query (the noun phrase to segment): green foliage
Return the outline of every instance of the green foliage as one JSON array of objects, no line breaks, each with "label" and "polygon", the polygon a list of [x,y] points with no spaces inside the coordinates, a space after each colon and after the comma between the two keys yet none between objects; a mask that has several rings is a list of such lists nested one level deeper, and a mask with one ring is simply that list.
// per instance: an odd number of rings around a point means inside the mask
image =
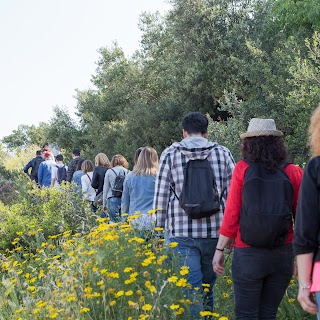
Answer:
[{"label": "green foliage", "polygon": [[[73,147],[81,147],[84,156],[91,159],[99,152],[104,152],[111,158],[113,154],[120,153],[130,160],[139,146],[151,145],[160,152],[173,141],[182,139],[179,122],[185,114],[191,111],[200,111],[208,114],[215,123],[211,124],[210,130],[214,139],[230,148],[236,159],[239,159],[239,130],[244,131],[251,117],[274,118],[278,128],[284,132],[292,160],[298,163],[305,162],[308,158],[306,131],[311,111],[319,101],[318,84],[318,35],[305,43],[305,37],[311,38],[314,32],[319,29],[319,0],[171,0],[172,8],[164,17],[157,14],[142,14],[139,25],[142,32],[141,49],[128,59],[116,42],[110,47],[104,47],[99,50],[100,55],[95,73],[91,79],[95,89],[77,91],[77,120],[72,119],[65,109],[57,107],[45,135],[49,142],[54,142],[69,153]],[[7,147],[16,149],[27,143],[40,141],[44,134],[36,136],[28,126],[21,126],[12,135],[5,138],[4,142]]]},{"label": "green foliage", "polygon": [[284,113],[286,119],[291,119],[287,136],[287,140],[290,147],[291,151],[295,156],[297,163],[301,164],[307,161],[309,157],[307,145],[307,134],[310,116],[315,108],[319,105],[320,99],[320,65],[319,61],[320,57],[320,35],[316,32],[311,39],[306,39],[306,46],[308,49],[308,57],[304,58],[298,55],[293,62],[290,68],[290,72],[292,77],[288,80],[292,87],[292,89],[287,98],[287,104]]},{"label": "green foliage", "polygon": [[293,36],[295,37],[299,36],[306,37],[310,36],[316,31],[320,31],[320,4],[318,0],[274,0],[274,9],[277,20],[279,27],[284,29],[284,30],[289,36]]},{"label": "green foliage", "polygon": [[2,141],[9,151],[14,151],[17,149],[23,149],[29,147],[33,145],[38,145],[37,149],[39,149],[46,140],[47,135],[47,131],[49,128],[49,124],[41,122],[38,126],[33,125],[27,126],[29,125],[19,125],[17,129],[13,130],[12,134],[9,135],[3,138]]},{"label": "green foliage", "polygon": [[71,152],[74,147],[78,147],[82,145],[82,141],[81,132],[77,125],[76,121],[69,115],[67,110],[64,108],[54,107],[54,115],[50,122],[50,127],[47,134],[47,141],[57,144],[61,148],[62,148]]},{"label": "green foliage", "polygon": [[[40,228],[45,237],[69,230],[82,233],[87,232],[92,225],[94,219],[91,207],[82,200],[73,190],[72,186],[68,185],[63,186],[62,191],[55,188],[51,189],[44,188],[40,190],[34,185],[30,183],[29,187],[33,187],[33,189],[29,189],[27,196],[19,201],[9,206],[5,206],[0,207],[0,250],[4,250],[8,248],[12,247],[12,243],[17,236],[17,232],[27,233],[34,228]],[[24,243],[23,245],[32,247],[32,243]]]}]

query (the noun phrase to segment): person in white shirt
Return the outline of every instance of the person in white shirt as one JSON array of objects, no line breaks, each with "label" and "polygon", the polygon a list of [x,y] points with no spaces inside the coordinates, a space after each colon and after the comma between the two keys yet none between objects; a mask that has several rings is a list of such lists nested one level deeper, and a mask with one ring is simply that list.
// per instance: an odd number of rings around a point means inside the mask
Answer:
[{"label": "person in white shirt", "polygon": [[[62,181],[66,181],[66,173],[68,169],[68,167],[64,164],[63,160],[63,156],[60,154],[59,153],[56,157],[56,167],[55,165],[52,169],[51,176],[51,187],[54,187],[59,188],[61,184]],[[62,169],[61,173],[59,178],[59,168],[63,168],[63,171]]]},{"label": "person in white shirt", "polygon": [[95,190],[91,185],[93,174],[94,167],[93,163],[89,160],[85,160],[81,166],[81,169],[83,173],[83,175],[81,178],[82,190],[83,198],[91,203],[93,210],[96,211],[96,209],[93,205],[93,201],[94,201],[96,195],[96,191]]}]

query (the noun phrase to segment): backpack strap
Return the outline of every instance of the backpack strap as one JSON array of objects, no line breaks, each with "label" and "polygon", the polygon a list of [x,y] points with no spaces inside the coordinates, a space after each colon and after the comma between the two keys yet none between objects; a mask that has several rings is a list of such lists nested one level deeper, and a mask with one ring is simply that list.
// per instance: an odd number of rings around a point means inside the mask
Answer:
[{"label": "backpack strap", "polygon": [[121,175],[120,173],[121,173],[120,171],[119,174],[118,174],[111,168],[110,168],[114,173],[116,176],[125,176],[126,175],[126,171],[124,170],[121,171],[125,174]]},{"label": "backpack strap", "polygon": [[284,161],[280,163],[279,168],[284,169],[287,165],[292,164],[290,163],[292,162]]},{"label": "backpack strap", "polygon": [[284,169],[286,167],[290,164],[291,164],[291,163],[287,161],[284,161],[280,163],[278,168],[286,177],[287,178],[288,178],[291,183],[292,183],[288,175]]},{"label": "backpack strap", "polygon": [[170,183],[170,189],[174,194],[178,201],[179,201],[179,198],[176,193],[174,189]]}]

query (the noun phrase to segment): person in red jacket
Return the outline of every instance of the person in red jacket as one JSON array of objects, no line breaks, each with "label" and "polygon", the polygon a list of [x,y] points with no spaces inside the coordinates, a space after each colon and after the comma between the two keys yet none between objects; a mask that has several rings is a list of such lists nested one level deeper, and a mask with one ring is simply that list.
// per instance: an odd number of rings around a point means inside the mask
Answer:
[{"label": "person in red jacket", "polygon": [[[219,231],[219,237],[214,257],[212,262],[214,271],[219,275],[224,274],[224,249],[231,239],[235,239],[232,266],[232,274],[234,290],[235,314],[237,320],[262,319],[275,320],[278,308],[292,276],[294,261],[292,246],[293,233],[291,213],[295,213],[299,189],[303,172],[297,165],[288,164],[281,170],[281,166],[287,159],[287,151],[284,144],[282,131],[277,130],[273,119],[265,119],[253,118],[250,122],[247,132],[239,136],[243,139],[241,146],[241,153],[242,159],[236,165],[232,177],[224,215],[221,227]],[[259,238],[260,234],[253,229],[252,234],[244,234],[247,229],[242,220],[246,214],[246,210],[250,193],[244,191],[244,183],[251,165],[251,171],[254,166],[258,166],[264,172],[275,174],[280,172],[289,185],[290,192],[290,200],[292,204],[287,204],[290,209],[289,220],[287,219],[288,229],[283,239],[274,239],[279,241],[278,245],[264,247],[259,245],[255,246],[247,244],[243,239],[252,238],[250,243],[254,243],[255,237]],[[270,216],[266,217],[261,213],[259,218],[263,227],[265,222],[266,230]],[[264,195],[259,194],[259,191],[251,190],[256,196],[253,200],[259,199],[262,203]],[[274,204],[270,203],[271,211]],[[274,195],[281,199],[281,195]]]}]

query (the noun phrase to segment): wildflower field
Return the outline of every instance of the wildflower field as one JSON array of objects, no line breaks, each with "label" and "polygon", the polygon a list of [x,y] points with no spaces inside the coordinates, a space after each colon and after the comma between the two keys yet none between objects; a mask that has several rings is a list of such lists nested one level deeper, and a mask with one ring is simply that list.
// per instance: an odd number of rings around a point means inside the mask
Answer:
[{"label": "wildflower field", "polygon": [[[18,200],[5,205],[0,203],[0,266],[2,273],[0,288],[0,320],[41,319],[106,319],[110,320],[159,319],[183,319],[191,304],[197,302],[197,297],[192,301],[184,297],[183,289],[188,287],[187,279],[188,267],[180,268],[171,248],[176,244],[165,245],[150,234],[150,240],[146,241],[130,227],[130,223],[109,224],[107,220],[93,214],[90,208],[75,194],[70,186],[66,186],[62,191],[54,190],[39,190],[30,186],[28,191],[19,193],[24,196]],[[226,256],[227,271],[224,277],[219,277],[215,287],[215,313],[204,312],[198,317],[208,316],[212,319],[223,320],[233,320],[233,294],[230,267],[232,256]],[[315,319],[303,312],[296,300],[297,281],[293,278],[280,307],[278,319]],[[206,290],[205,283],[202,290]]]}]

